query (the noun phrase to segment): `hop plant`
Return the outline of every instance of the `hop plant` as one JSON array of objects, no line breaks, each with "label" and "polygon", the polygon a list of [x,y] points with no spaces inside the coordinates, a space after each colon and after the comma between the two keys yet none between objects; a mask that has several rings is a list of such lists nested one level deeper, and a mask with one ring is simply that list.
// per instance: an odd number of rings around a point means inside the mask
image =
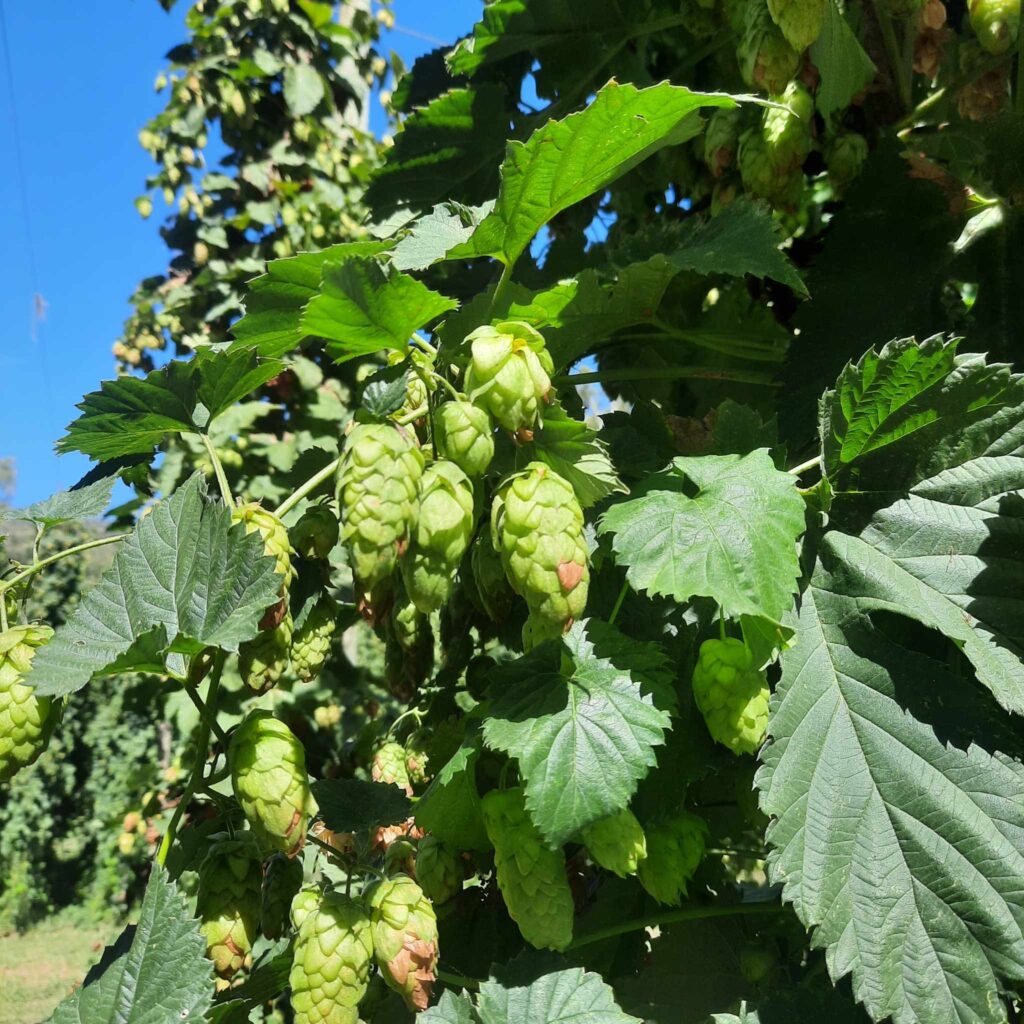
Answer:
[{"label": "hop plant", "polygon": [[714,177],[720,177],[734,164],[739,138],[739,128],[742,115],[739,108],[722,108],[715,111],[709,120],[704,139],[704,161]]},{"label": "hop plant", "polygon": [[289,917],[293,928],[298,932],[308,916],[317,910],[321,902],[322,892],[318,886],[310,885],[300,888],[291,901],[289,912]]},{"label": "hop plant", "polygon": [[1020,0],[970,0],[970,22],[980,44],[989,54],[1000,55],[1008,51],[1018,38],[1020,19]]},{"label": "hop plant", "polygon": [[428,835],[419,841],[416,852],[415,865],[416,878],[427,897],[435,904],[444,903],[462,891],[463,881],[462,865],[456,852],[444,844],[433,835]]},{"label": "hop plant", "polygon": [[301,628],[294,633],[290,650],[290,660],[296,676],[303,681],[310,681],[319,675],[330,653],[332,638],[336,630],[338,611],[337,603],[328,595],[323,595],[310,611]]},{"label": "hop plant", "polygon": [[[405,397],[402,407],[398,411],[397,415],[410,415],[427,404],[430,395],[437,385],[433,381],[428,385],[424,378],[416,369],[428,371],[433,368],[433,361],[428,354],[417,348],[411,348],[408,356],[409,364],[406,374]],[[395,351],[388,356],[389,366],[395,366],[404,362],[407,357],[403,352]]]},{"label": "hop plant", "polygon": [[747,0],[744,10],[742,34],[739,41],[737,54],[742,75],[748,86],[760,89],[772,95],[782,93],[797,71],[799,63],[799,55],[788,42],[772,19],[765,0]]},{"label": "hop plant", "polygon": [[702,819],[686,811],[681,811],[675,816],[659,823],[646,831],[647,857],[639,863],[638,877],[645,890],[658,902],[668,905],[678,905],[686,893],[688,883],[693,876],[703,857],[706,843],[707,827]]},{"label": "hop plant", "polygon": [[487,470],[494,456],[494,440],[490,420],[486,410],[467,401],[450,401],[441,405],[435,416],[433,440],[438,457],[454,463],[469,477],[481,476]]},{"label": "hop plant", "polygon": [[22,683],[37,649],[50,641],[54,631],[47,626],[13,626],[0,633],[0,782],[7,782],[22,768],[34,762],[46,747],[60,714],[60,705],[49,698],[36,696],[34,689]]},{"label": "hop plant", "polygon": [[407,876],[401,875],[380,881],[369,894],[374,954],[386,984],[401,996],[410,1010],[424,1010],[428,1005],[438,957],[438,930],[433,906],[417,883]]},{"label": "hop plant", "polygon": [[586,604],[589,582],[588,551],[583,532],[583,514],[570,484],[545,464],[533,461],[523,472],[511,477],[498,493],[492,506],[492,538],[495,548],[500,551],[507,576],[514,590],[526,600],[530,615],[523,637],[528,647],[540,640],[561,635],[568,626],[582,615]]},{"label": "hop plant", "polygon": [[421,785],[429,781],[430,775],[429,767],[430,759],[429,754],[430,730],[421,728],[412,733],[407,739],[404,746],[406,763],[409,780],[415,785]]},{"label": "hop plant", "polygon": [[358,1005],[366,993],[373,957],[370,918],[361,904],[340,894],[330,892],[324,895],[317,908],[307,914],[301,924],[295,944],[289,979],[295,1024],[356,1024],[359,1018]]},{"label": "hop plant", "polygon": [[262,630],[255,638],[240,645],[239,650],[239,672],[246,685],[257,694],[265,693],[280,682],[288,672],[293,635],[293,626],[290,614],[286,614],[280,623],[271,629]]},{"label": "hop plant", "polygon": [[770,155],[768,144],[760,128],[749,128],[741,135],[739,146],[739,170],[746,190],[752,195],[780,204],[791,190],[793,181],[803,181],[800,172],[782,172],[775,164]]},{"label": "hop plant", "polygon": [[498,425],[512,433],[535,427],[541,419],[541,409],[552,388],[553,363],[541,335],[527,324],[510,320],[493,327],[486,325],[476,329],[466,339],[470,346],[471,356],[465,379],[466,390],[472,402],[484,408]]},{"label": "hop plant", "polygon": [[495,851],[495,866],[498,885],[509,913],[526,941],[538,948],[564,950],[572,940],[574,904],[566,873],[564,853],[547,847],[527,813],[523,790],[513,789],[493,790],[481,800],[484,825]]},{"label": "hop plant", "polygon": [[276,560],[276,572],[283,577],[282,586],[282,593],[287,589],[295,575],[291,557],[293,553],[287,529],[276,515],[254,501],[236,506],[231,513],[234,522],[243,524],[247,535],[258,531],[263,541],[265,553]]},{"label": "hop plant", "polygon": [[266,864],[263,877],[260,924],[263,935],[270,940],[276,940],[284,934],[289,918],[290,908],[303,882],[303,867],[300,859],[292,859],[280,854],[275,854]]},{"label": "hop plant", "polygon": [[482,613],[495,622],[503,621],[507,616],[514,600],[514,593],[510,587],[500,554],[495,547],[491,531],[485,529],[480,531],[470,550],[470,565],[474,584],[469,593]]},{"label": "hop plant", "polygon": [[216,837],[200,867],[197,898],[197,910],[209,957],[213,960],[215,971],[221,978],[230,979],[243,965],[257,936],[261,907],[262,872],[259,851],[251,833],[241,832],[230,838],[223,834]]},{"label": "hop plant", "polygon": [[303,746],[287,726],[267,711],[251,711],[231,737],[228,756],[234,793],[257,839],[265,849],[284,853],[290,857],[296,856],[304,844],[309,820],[317,808],[310,790]]},{"label": "hop plant", "polygon": [[391,611],[385,649],[385,677],[389,690],[401,699],[407,700],[415,693],[419,685],[427,679],[433,666],[434,650],[433,634],[428,617],[420,612],[406,594],[403,586],[399,585]]},{"label": "hop plant", "polygon": [[289,532],[290,541],[294,550],[306,558],[326,559],[338,540],[340,528],[337,517],[326,504],[316,504],[309,507]]},{"label": "hop plant", "polygon": [[826,9],[826,0],[768,0],[768,7],[772,19],[779,28],[788,43],[799,53],[806,49],[817,40],[823,26]]},{"label": "hop plant", "polygon": [[838,136],[831,141],[825,150],[825,159],[829,177],[835,191],[841,194],[859,174],[868,155],[868,144],[864,136],[854,132],[849,132]]},{"label": "hop plant", "polygon": [[633,813],[627,808],[617,813],[599,820],[582,830],[581,839],[591,858],[600,866],[622,877],[636,874],[640,864],[647,855],[644,831]]},{"label": "hop plant", "polygon": [[742,641],[734,638],[706,640],[701,646],[692,679],[694,696],[712,737],[738,755],[755,753],[763,741],[767,725],[770,693],[764,674],[754,666],[751,652]]},{"label": "hop plant", "polygon": [[428,466],[421,479],[418,516],[410,548],[400,563],[406,592],[418,610],[426,614],[439,609],[449,597],[457,570],[471,538],[475,520],[473,489],[465,473],[452,462],[440,461]]},{"label": "hop plant", "polygon": [[778,102],[784,106],[767,108],[764,113],[762,130],[768,157],[776,169],[783,175],[798,169],[806,159],[811,149],[814,103],[812,96],[800,82],[794,81],[788,84],[782,95],[777,97]]},{"label": "hop plant", "polygon": [[393,741],[389,741],[380,746],[374,755],[371,767],[371,776],[374,781],[398,786],[411,796],[413,791],[410,781],[406,760],[406,751],[402,745]]}]

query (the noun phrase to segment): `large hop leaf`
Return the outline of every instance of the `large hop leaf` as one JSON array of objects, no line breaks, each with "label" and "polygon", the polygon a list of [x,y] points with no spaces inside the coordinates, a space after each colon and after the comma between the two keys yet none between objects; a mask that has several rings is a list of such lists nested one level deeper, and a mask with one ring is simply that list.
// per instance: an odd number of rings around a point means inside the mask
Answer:
[{"label": "large hop leaf", "polygon": [[53,630],[46,626],[14,626],[0,634],[0,782],[6,782],[19,770],[35,761],[44,750],[59,717],[60,707],[49,698],[37,696],[32,688],[21,682],[37,650],[53,637]]},{"label": "large hop leaf", "polygon": [[410,1010],[423,1010],[428,1006],[438,957],[438,936],[436,919],[432,905],[418,885],[409,877],[403,875],[382,880],[370,892],[370,903],[374,954],[386,983],[401,995]]},{"label": "large hop leaf", "polygon": [[469,476],[480,476],[486,471],[494,456],[494,439],[488,414],[485,409],[466,401],[445,402],[435,414],[433,439],[438,456],[453,462]]},{"label": "large hop leaf", "polygon": [[232,781],[235,795],[258,840],[264,848],[295,856],[303,846],[310,817],[317,809],[309,787],[303,746],[287,726],[267,711],[252,711],[232,735],[229,751]]}]

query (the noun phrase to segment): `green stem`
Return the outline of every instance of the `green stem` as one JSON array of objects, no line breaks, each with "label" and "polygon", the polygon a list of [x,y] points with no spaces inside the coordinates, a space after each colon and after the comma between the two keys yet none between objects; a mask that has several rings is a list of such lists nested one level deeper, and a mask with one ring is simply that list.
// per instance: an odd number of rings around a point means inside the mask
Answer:
[{"label": "green stem", "polygon": [[816,466],[820,465],[822,456],[818,455],[799,464],[791,468],[787,472],[792,475],[798,476],[803,472]]},{"label": "green stem", "polygon": [[903,72],[903,68],[900,49],[896,36],[891,16],[884,0],[874,0],[876,18],[880,29],[894,82],[904,112],[909,112],[912,108],[909,85],[909,81]]},{"label": "green stem", "polygon": [[474,991],[478,989],[482,983],[480,980],[468,977],[457,972],[435,969],[435,975],[438,980],[450,985]]},{"label": "green stem", "polygon": [[201,719],[208,719],[208,725],[224,749],[227,750],[227,737],[214,716],[210,716],[210,711],[208,707],[199,695],[197,685],[187,680],[183,685],[185,691],[198,711]]},{"label": "green stem", "polygon": [[422,404],[416,409],[402,416],[394,418],[394,422],[399,425],[406,425],[428,414],[429,408],[427,404]]},{"label": "green stem", "polygon": [[5,632],[9,629],[8,617],[7,615],[6,602],[0,594],[0,631]]},{"label": "green stem", "polygon": [[452,398],[456,401],[461,401],[464,397],[444,376],[435,372],[431,373],[432,378],[441,384],[449,393]]},{"label": "green stem", "polygon": [[101,538],[73,546],[39,561],[23,570],[8,580],[0,582],[0,596],[6,591],[51,565],[67,557],[109,544],[118,542],[130,534],[126,533]]},{"label": "green stem", "polygon": [[507,263],[503,267],[499,280],[492,297],[489,312],[489,319],[494,317],[511,283],[512,265]]},{"label": "green stem", "polygon": [[200,435],[211,461],[224,503],[230,509],[234,507],[234,499],[222,464],[208,435],[204,433]]},{"label": "green stem", "polygon": [[666,367],[662,368],[628,368],[558,376],[554,381],[557,386],[622,381],[693,379],[722,380],[771,386],[778,386],[768,375],[752,372],[733,371],[710,367]]},{"label": "green stem", "polygon": [[624,579],[609,618],[609,625],[614,625],[623,604],[629,588],[628,580]]},{"label": "green stem", "polygon": [[438,349],[417,332],[413,334],[413,341],[425,351],[432,356],[436,357],[438,353]]},{"label": "green stem", "polygon": [[767,856],[767,851],[759,851],[738,849],[720,848],[709,848],[704,851],[708,854],[716,856],[727,856],[735,858],[758,860],[765,860]]},{"label": "green stem", "polygon": [[325,466],[305,482],[279,505],[274,513],[280,520],[303,499],[334,474],[340,465],[341,457],[340,455]]},{"label": "green stem", "polygon": [[1015,86],[1013,99],[1015,113],[1024,113],[1024,19],[1022,19],[1018,31]]}]

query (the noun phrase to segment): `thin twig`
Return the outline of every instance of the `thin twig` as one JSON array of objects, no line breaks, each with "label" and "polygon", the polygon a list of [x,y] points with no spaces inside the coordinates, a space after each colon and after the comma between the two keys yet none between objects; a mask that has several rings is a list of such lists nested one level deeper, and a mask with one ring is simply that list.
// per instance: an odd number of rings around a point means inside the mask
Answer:
[{"label": "thin twig", "polygon": [[124,533],[101,538],[71,547],[47,557],[26,568],[8,580],[0,582],[0,596],[6,591],[51,565],[67,557],[122,540],[130,534]]},{"label": "thin twig", "polygon": [[224,503],[229,509],[234,507],[234,499],[221,461],[208,435],[204,433],[200,436],[210,458]]},{"label": "thin twig", "polygon": [[325,466],[305,482],[282,502],[275,511],[277,518],[282,518],[298,504],[304,498],[335,473],[341,461],[340,455]]}]

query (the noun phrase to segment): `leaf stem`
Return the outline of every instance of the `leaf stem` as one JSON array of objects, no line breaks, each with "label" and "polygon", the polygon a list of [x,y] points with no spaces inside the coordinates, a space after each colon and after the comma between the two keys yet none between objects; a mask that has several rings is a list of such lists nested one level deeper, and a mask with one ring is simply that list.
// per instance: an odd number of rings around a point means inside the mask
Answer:
[{"label": "leaf stem", "polygon": [[109,544],[117,542],[128,536],[129,532],[96,539],[70,547],[47,557],[26,568],[8,580],[0,582],[0,595],[9,589],[39,572],[50,565],[67,557]]},{"label": "leaf stem", "polygon": [[414,342],[430,355],[436,357],[438,353],[438,349],[417,332],[415,332],[412,337]]},{"label": "leaf stem", "polygon": [[234,508],[235,502],[221,461],[208,435],[204,433],[200,435],[211,461],[213,468],[224,503],[230,509]]},{"label": "leaf stem", "polygon": [[512,264],[508,263],[504,263],[500,277],[492,297],[489,312],[489,318],[493,319],[511,283]]},{"label": "leaf stem", "polygon": [[822,456],[818,455],[803,462],[791,468],[787,472],[792,475],[798,476],[803,472],[816,466],[820,466]]},{"label": "leaf stem", "polygon": [[185,691],[198,711],[201,719],[208,719],[208,724],[213,733],[226,751],[227,745],[227,737],[217,721],[215,716],[211,716],[210,710],[199,694],[196,684],[187,680],[183,685]]},{"label": "leaf stem", "polygon": [[619,592],[609,618],[609,625],[614,625],[624,602],[626,596],[629,589],[628,579],[624,578]]},{"label": "leaf stem", "polygon": [[431,376],[444,387],[455,401],[461,401],[463,397],[453,384],[442,375],[432,371]]},{"label": "leaf stem", "polygon": [[458,972],[435,969],[435,973],[436,979],[450,985],[474,991],[479,989],[482,982],[480,980],[468,977]]},{"label": "leaf stem", "polygon": [[7,615],[6,602],[0,594],[0,631],[5,632],[9,629],[8,617]]},{"label": "leaf stem", "polygon": [[711,367],[666,367],[662,368],[627,368],[557,376],[554,383],[559,386],[621,381],[688,379],[724,380],[745,383],[759,384],[774,387],[780,386],[767,375],[761,373],[724,370]]},{"label": "leaf stem", "polygon": [[427,404],[422,404],[416,409],[409,412],[402,416],[394,418],[394,422],[399,425],[406,425],[428,414],[429,408]]},{"label": "leaf stem", "polygon": [[275,514],[279,519],[284,517],[291,510],[304,498],[335,473],[341,462],[341,456],[338,456],[301,485],[276,508]]},{"label": "leaf stem", "polygon": [[879,26],[897,93],[904,112],[909,112],[912,108],[909,83],[903,69],[900,48],[897,41],[892,19],[885,0],[874,0],[874,5],[877,21]]}]

